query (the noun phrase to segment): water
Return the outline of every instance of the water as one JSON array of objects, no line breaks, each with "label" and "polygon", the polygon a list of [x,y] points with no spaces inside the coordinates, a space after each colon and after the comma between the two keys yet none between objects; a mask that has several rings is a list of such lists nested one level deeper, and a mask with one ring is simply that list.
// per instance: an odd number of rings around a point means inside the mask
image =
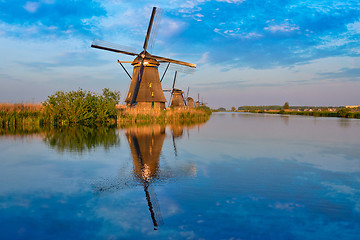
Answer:
[{"label": "water", "polygon": [[0,239],[360,239],[360,120],[352,119],[322,118],[235,113],[214,113],[208,122],[199,125],[185,126],[142,126],[123,129],[105,129],[71,128],[34,134],[0,136]]}]

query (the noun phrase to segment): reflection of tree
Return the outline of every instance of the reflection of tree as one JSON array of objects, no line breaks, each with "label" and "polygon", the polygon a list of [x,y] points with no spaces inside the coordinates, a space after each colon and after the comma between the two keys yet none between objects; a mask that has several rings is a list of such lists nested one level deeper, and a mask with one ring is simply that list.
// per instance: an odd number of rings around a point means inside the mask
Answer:
[{"label": "reflection of tree", "polygon": [[50,130],[46,132],[44,140],[47,143],[53,148],[60,152],[68,151],[73,152],[82,152],[86,150],[94,149],[101,146],[105,149],[109,149],[111,147],[120,145],[120,139],[117,133],[115,128],[107,128],[103,127],[97,128],[83,127],[85,126],[69,127],[70,126]]},{"label": "reflection of tree", "polygon": [[347,128],[350,126],[350,121],[352,120],[346,119],[340,118],[339,120],[338,118],[338,122],[340,126],[340,127]]}]

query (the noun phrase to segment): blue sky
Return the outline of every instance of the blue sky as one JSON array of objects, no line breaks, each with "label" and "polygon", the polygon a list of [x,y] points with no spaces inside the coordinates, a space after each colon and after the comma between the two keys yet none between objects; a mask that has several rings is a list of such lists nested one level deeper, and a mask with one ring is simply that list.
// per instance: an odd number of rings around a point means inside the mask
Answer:
[{"label": "blue sky", "polygon": [[[128,89],[129,79],[115,60],[133,60],[127,56],[90,48],[92,40],[96,38],[131,47],[140,52],[142,47],[152,7],[156,6],[162,8],[162,17],[154,47],[150,49],[150,53],[179,60],[195,63],[199,66],[193,74],[180,73],[178,77],[177,87],[184,89],[190,88],[190,95],[196,98],[198,92],[211,107],[230,106],[283,104],[287,101],[292,105],[360,105],[360,4],[358,0],[338,1],[323,0],[313,1],[307,0],[279,1],[250,0],[142,1],[127,1],[119,0],[99,1],[77,0],[0,0],[0,102],[36,102],[43,101],[57,90],[75,90],[80,87],[87,90],[99,92],[105,87],[120,91],[123,99]],[[171,87],[173,72],[169,72],[164,80],[163,88]],[[127,65],[127,69],[131,71],[131,66]],[[160,75],[165,70],[160,68]]]}]

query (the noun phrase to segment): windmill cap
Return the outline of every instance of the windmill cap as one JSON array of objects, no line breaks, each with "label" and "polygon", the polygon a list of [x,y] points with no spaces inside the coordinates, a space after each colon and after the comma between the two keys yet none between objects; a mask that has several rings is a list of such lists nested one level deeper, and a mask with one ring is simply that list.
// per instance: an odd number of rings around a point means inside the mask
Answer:
[{"label": "windmill cap", "polygon": [[[160,65],[158,61],[150,57],[152,56],[147,52],[145,54],[144,63],[147,64],[158,65],[156,66]],[[132,63],[132,65],[136,65],[140,63],[141,63],[142,59],[143,60],[140,56],[144,54],[144,52],[142,52],[139,54],[140,55],[136,57]]]}]

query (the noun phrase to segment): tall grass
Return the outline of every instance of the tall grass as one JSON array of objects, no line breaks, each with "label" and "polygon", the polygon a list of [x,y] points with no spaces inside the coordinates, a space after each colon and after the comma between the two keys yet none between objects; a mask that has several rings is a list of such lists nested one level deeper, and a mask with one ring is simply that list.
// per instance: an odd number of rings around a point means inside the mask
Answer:
[{"label": "tall grass", "polygon": [[212,110],[206,107],[202,107],[195,109],[148,110],[126,109],[117,109],[117,105],[120,99],[120,93],[117,91],[111,91],[108,89],[103,89],[103,94],[98,94],[80,89],[79,90],[67,92],[59,91],[49,97],[46,101],[41,104],[0,104],[0,128],[5,129],[14,129],[12,131],[21,128],[25,131],[35,126],[40,127],[56,127],[66,125],[80,125],[89,126],[110,125],[147,122],[150,123],[165,123],[169,122],[192,123],[202,122],[208,120]]},{"label": "tall grass", "polygon": [[125,109],[119,112],[117,120],[118,126],[123,126],[135,124],[152,123],[169,123],[176,122],[182,124],[192,124],[207,121],[211,114],[211,109],[199,108],[197,109],[180,109],[158,110],[153,110],[151,109],[147,110]]},{"label": "tall grass", "polygon": [[40,104],[20,103],[16,104],[2,103],[0,105],[0,128],[6,128],[10,127],[15,128],[18,126],[26,126],[39,125],[43,124],[44,120],[44,115],[42,109],[42,105]]}]

